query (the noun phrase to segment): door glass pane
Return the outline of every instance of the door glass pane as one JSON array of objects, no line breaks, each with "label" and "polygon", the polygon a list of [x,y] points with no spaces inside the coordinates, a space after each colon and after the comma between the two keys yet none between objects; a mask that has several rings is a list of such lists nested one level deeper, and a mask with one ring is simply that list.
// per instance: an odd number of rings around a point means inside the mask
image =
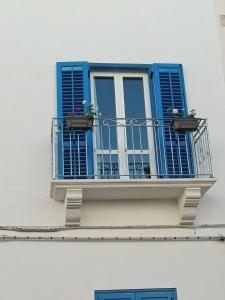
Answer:
[{"label": "door glass pane", "polygon": [[106,119],[116,119],[115,91],[114,84],[114,77],[95,77],[94,82],[95,80],[95,87],[98,116],[100,118],[97,122],[97,128],[96,126],[97,136],[97,149],[117,149],[116,129],[115,122],[109,121],[103,121]]},{"label": "door glass pane", "polygon": [[137,150],[148,149],[147,135],[146,120],[144,92],[143,78],[137,77],[138,78],[124,77],[123,79],[124,99],[125,113],[127,128],[127,143],[128,149],[135,149]]},{"label": "door glass pane", "polygon": [[101,180],[102,179],[118,179],[119,177],[119,170],[118,155],[102,154],[104,155],[99,154],[101,155],[97,155],[97,173]]},{"label": "door glass pane", "polygon": [[151,178],[151,172],[150,168],[149,155],[145,154],[144,155],[136,154],[129,154],[128,157],[129,173],[129,177],[134,179],[137,178],[143,178],[141,179]]}]

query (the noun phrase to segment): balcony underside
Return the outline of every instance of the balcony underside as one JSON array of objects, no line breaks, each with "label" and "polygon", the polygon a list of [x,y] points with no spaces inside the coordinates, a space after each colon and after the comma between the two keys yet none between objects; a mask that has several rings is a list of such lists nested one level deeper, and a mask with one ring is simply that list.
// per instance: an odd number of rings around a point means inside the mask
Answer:
[{"label": "balcony underside", "polygon": [[65,202],[66,210],[66,225],[79,226],[81,217],[81,209],[83,201],[100,200],[104,201],[111,200],[119,201],[120,200],[167,200],[176,200],[178,206],[180,217],[180,224],[193,224],[196,217],[198,206],[201,198],[205,193],[216,181],[215,179],[212,178],[208,179],[147,179],[110,180],[86,180],[51,180],[51,197],[56,200]]}]

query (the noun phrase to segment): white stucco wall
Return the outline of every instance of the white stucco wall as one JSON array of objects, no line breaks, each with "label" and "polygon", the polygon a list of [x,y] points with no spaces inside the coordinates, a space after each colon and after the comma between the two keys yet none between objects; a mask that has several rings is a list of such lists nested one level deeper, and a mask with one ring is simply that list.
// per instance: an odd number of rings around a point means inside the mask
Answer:
[{"label": "white stucco wall", "polygon": [[[60,61],[80,61],[122,63],[150,63],[159,62],[183,64],[185,73],[186,89],[189,107],[197,110],[199,116],[208,118],[212,149],[215,175],[218,180],[216,184],[202,199],[196,224],[214,224],[225,223],[225,188],[224,163],[225,144],[223,123],[225,107],[225,93],[221,53],[218,31],[218,23],[213,0],[143,0],[139,1],[99,0],[92,1],[84,0],[41,0],[37,1],[23,0],[0,1],[0,139],[0,225],[64,225],[64,213],[63,204],[50,199],[49,192],[51,173],[50,129],[51,119],[56,113],[56,81],[55,62]],[[199,300],[224,299],[225,254],[223,242],[123,243],[72,243],[4,242],[0,248],[0,264],[1,300],[24,299],[93,299],[94,289],[108,289],[177,287],[179,300]],[[176,224],[178,220],[176,206],[174,202],[160,203],[140,203],[103,203],[93,202],[83,207],[82,225],[141,224]],[[167,235],[183,235],[187,232],[168,230]],[[203,234],[208,235],[215,234],[210,228]],[[222,228],[215,233],[223,234]],[[148,235],[158,234],[155,230]]]},{"label": "white stucco wall", "polygon": [[1,246],[1,255],[9,258],[1,261],[1,268],[5,271],[0,273],[1,287],[1,299],[7,300],[22,299],[45,300],[78,299],[83,300],[94,299],[94,289],[101,289],[148,288],[177,287],[178,300],[200,299],[209,300],[213,299],[223,300],[225,291],[224,282],[225,271],[221,266],[225,264],[224,251],[224,244],[213,244],[206,242],[191,244],[185,242],[174,245],[173,242],[164,244],[156,243],[123,243],[119,245],[115,243],[91,243],[87,244],[65,243],[32,243],[23,245],[12,242]]},{"label": "white stucco wall", "polygon": [[145,63],[162,62],[184,63],[186,86],[189,108],[194,107],[200,116],[208,118],[217,184],[205,197],[201,206],[199,222],[223,222],[225,205],[223,197],[224,190],[223,157],[225,145],[221,123],[225,107],[220,48],[214,4],[212,0],[184,1],[172,0],[165,2],[156,0],[136,2],[124,1],[81,1],[21,1],[1,1],[0,21],[1,45],[0,67],[1,131],[0,167],[1,211],[0,216],[3,224],[56,224],[62,222],[61,205],[53,202],[49,198],[49,182],[51,174],[50,149],[50,128],[51,118],[56,113],[56,91],[55,62],[60,61],[74,61],[85,60],[93,62]]},{"label": "white stucco wall", "polygon": [[225,1],[223,0],[215,0],[216,7],[216,11],[218,19],[218,26],[220,34],[221,48],[221,52],[223,60],[224,70],[224,78],[225,76]]}]

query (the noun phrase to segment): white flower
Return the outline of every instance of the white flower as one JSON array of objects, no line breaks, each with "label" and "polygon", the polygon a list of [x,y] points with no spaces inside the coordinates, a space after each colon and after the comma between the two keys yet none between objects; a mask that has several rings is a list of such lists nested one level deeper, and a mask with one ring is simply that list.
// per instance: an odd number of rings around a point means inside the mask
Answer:
[{"label": "white flower", "polygon": [[83,100],[82,103],[84,106],[87,102],[87,100]]},{"label": "white flower", "polygon": [[174,114],[177,114],[178,113],[178,109],[176,108],[174,108],[173,111]]}]

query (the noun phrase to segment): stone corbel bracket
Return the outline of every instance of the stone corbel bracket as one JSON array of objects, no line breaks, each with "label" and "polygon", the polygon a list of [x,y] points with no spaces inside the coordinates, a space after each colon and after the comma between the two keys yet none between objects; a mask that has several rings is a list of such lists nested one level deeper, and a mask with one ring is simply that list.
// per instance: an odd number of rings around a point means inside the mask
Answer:
[{"label": "stone corbel bracket", "polygon": [[190,225],[194,224],[194,223],[197,213],[198,206],[200,202],[201,196],[202,198],[201,192],[201,188],[191,188],[187,188],[186,187],[180,197],[179,196],[177,200],[178,202],[178,206],[180,218],[180,225]]},{"label": "stone corbel bracket", "polygon": [[81,212],[83,197],[83,193],[82,189],[68,189],[66,190],[65,201],[65,207],[66,211],[65,216],[65,225],[68,226],[79,226],[80,224],[81,216]]}]

